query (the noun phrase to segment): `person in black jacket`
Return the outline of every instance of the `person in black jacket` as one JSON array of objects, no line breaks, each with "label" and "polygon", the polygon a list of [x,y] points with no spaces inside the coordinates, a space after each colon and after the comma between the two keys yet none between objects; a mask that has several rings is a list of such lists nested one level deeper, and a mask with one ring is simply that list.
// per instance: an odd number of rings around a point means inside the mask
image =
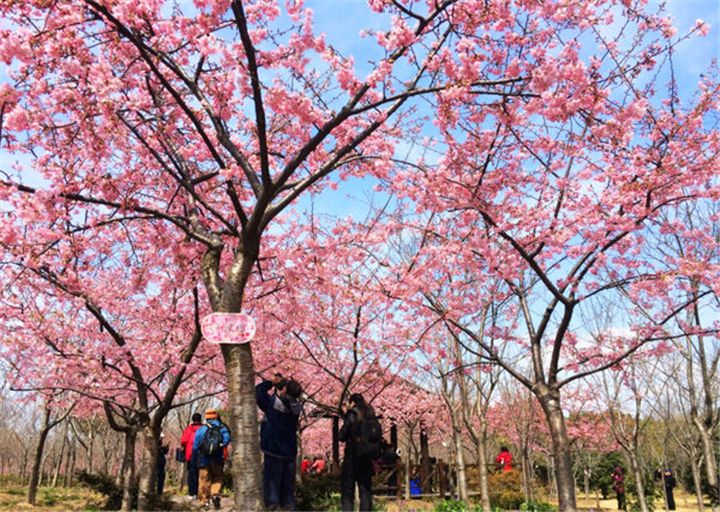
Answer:
[{"label": "person in black jacket", "polygon": [[[297,453],[297,427],[302,408],[299,398],[302,392],[300,384],[294,380],[285,380],[280,374],[276,374],[270,381],[265,380],[256,386],[256,395],[257,403],[265,416],[261,424],[260,437],[260,446],[264,455],[263,472],[263,495],[266,509],[271,510],[278,508],[295,510],[294,486],[295,476],[295,461]],[[269,393],[274,386],[275,390],[274,394]]]},{"label": "person in black jacket", "polygon": [[665,494],[668,510],[676,510],[676,505],[674,497],[674,489],[676,485],[676,480],[671,469],[665,469],[662,475],[665,489]]},{"label": "person in black jacket", "polygon": [[360,433],[361,425],[364,420],[375,417],[375,413],[372,407],[366,402],[361,394],[355,393],[350,396],[350,408],[345,415],[343,424],[339,433],[339,440],[345,443],[345,450],[341,470],[341,511],[346,512],[352,512],[354,508],[355,485],[358,484],[360,512],[372,512],[372,492],[371,485],[373,473],[373,461],[364,459],[357,454],[356,446]]}]

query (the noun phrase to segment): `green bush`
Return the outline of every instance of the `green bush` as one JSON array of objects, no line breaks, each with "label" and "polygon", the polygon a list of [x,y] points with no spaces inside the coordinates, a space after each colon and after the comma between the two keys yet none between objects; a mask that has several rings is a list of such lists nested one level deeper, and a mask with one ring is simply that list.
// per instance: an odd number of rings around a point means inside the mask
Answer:
[{"label": "green bush", "polygon": [[340,501],[338,491],[340,487],[339,477],[328,472],[325,473],[304,475],[300,484],[296,486],[296,506],[298,510],[309,511],[336,511],[340,509]]},{"label": "green bush", "polygon": [[43,495],[41,499],[43,505],[51,507],[55,505],[59,502],[59,497],[58,497],[56,489],[48,488],[43,491]]},{"label": "green bush", "polygon": [[522,486],[520,473],[516,470],[505,472],[500,472],[489,475],[488,484],[491,505],[495,508],[517,510],[525,500],[522,490]]},{"label": "green bush", "polygon": [[447,499],[436,503],[434,509],[435,512],[467,512],[468,510],[467,504],[464,501]]}]

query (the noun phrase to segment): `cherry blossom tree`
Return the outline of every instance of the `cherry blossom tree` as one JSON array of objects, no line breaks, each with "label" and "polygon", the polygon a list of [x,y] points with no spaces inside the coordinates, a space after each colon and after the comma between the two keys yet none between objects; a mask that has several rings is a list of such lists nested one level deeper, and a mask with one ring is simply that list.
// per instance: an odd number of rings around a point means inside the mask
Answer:
[{"label": "cherry blossom tree", "polygon": [[[10,153],[29,155],[42,186],[31,186],[10,169],[4,169],[2,200],[16,193],[32,195],[38,201],[56,205],[69,216],[90,216],[103,224],[127,215],[134,230],[151,221],[195,244],[202,253],[202,279],[213,311],[238,312],[243,309],[246,288],[261,255],[263,236],[280,214],[309,188],[324,186],[328,175],[341,169],[340,178],[356,175],[386,175],[401,121],[402,107],[414,97],[433,92],[446,85],[435,80],[436,65],[455,57],[442,51],[454,22],[449,13],[456,0],[427,4],[372,2],[371,9],[392,15],[390,30],[377,34],[379,56],[365,78],[355,73],[353,57],[342,56],[312,31],[312,13],[296,1],[281,7],[277,2],[195,1],[192,5],[148,0],[113,2],[98,0],[52,3],[39,1],[3,4],[1,12],[11,28],[3,30],[0,54],[5,62],[14,62],[12,86],[2,86],[2,142]],[[251,346],[223,346],[234,440],[233,461],[236,505],[243,510],[260,507],[260,474],[241,469],[258,466],[257,415],[253,397],[254,367]],[[501,73],[472,79],[480,92],[508,82]]]},{"label": "cherry blossom tree", "polygon": [[[5,289],[7,301],[1,313],[8,328],[2,335],[7,347],[4,356],[11,366],[12,383],[16,390],[69,393],[101,406],[111,427],[125,436],[124,507],[129,508],[133,500],[130,494],[135,478],[135,443],[138,434],[143,444],[139,476],[140,506],[146,508],[155,494],[157,448],[163,422],[181,394],[202,382],[207,394],[216,393],[208,361],[216,358],[212,351],[201,350],[198,358],[194,358],[200,342],[198,295],[187,291],[190,285],[177,276],[168,275],[170,264],[154,273],[152,264],[128,265],[128,260],[86,250],[80,253],[74,250],[84,241],[74,236],[67,255],[62,239],[43,245],[37,235],[33,247],[4,245],[6,263],[3,267],[10,283]],[[143,248],[130,242],[134,250],[130,259],[143,260]],[[153,258],[160,258],[163,252],[154,250]]]},{"label": "cherry blossom tree", "polygon": [[[525,79],[513,85],[514,97],[479,103],[471,87],[457,87],[438,93],[439,110],[435,123],[443,143],[426,144],[425,153],[440,152],[441,157],[400,171],[392,191],[416,204],[415,226],[420,253],[406,273],[405,284],[423,295],[422,284],[452,273],[473,272],[475,277],[455,280],[454,287],[467,286],[467,292],[453,294],[466,300],[438,301],[431,308],[494,362],[532,391],[542,405],[551,436],[561,511],[576,510],[572,463],[561,397],[563,388],[590,375],[614,367],[645,345],[677,337],[673,324],[694,303],[712,293],[707,283],[695,297],[685,294],[686,279],[650,239],[663,227],[663,214],[680,204],[718,200],[718,133],[710,119],[717,110],[718,84],[711,71],[700,80],[694,98],[680,100],[672,80],[672,50],[687,38],[676,34],[668,18],[645,11],[641,2],[587,3],[557,9],[541,3],[531,15],[508,13],[508,28],[482,9],[469,19],[501,34],[512,43],[490,60],[485,50],[494,39],[468,36],[456,44],[465,66],[445,71],[459,74],[472,69],[494,69],[508,62],[507,73]],[[489,300],[487,281],[495,279],[504,284],[493,296],[509,300],[502,338],[514,347],[502,356],[479,335],[480,313]],[[622,302],[625,313],[613,317],[614,330],[594,329],[592,317],[615,300]],[[700,21],[690,32],[707,33],[707,27]]]}]

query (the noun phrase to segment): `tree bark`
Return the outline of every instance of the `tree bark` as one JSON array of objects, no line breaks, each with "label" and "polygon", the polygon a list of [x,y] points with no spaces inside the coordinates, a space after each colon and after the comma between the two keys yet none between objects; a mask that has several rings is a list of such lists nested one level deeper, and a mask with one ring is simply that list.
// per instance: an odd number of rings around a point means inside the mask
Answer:
[{"label": "tree bark", "polygon": [[711,505],[713,512],[720,512],[720,483],[718,475],[718,469],[716,456],[714,450],[712,435],[712,429],[706,429],[699,418],[696,416],[692,419],[696,425],[702,443],[706,475],[712,489],[711,500]]},{"label": "tree bark", "polygon": [[585,499],[587,500],[589,499],[590,485],[591,470],[590,469],[586,464],[583,468],[584,487],[584,491]]},{"label": "tree bark", "polygon": [[159,432],[155,432],[151,427],[147,427],[142,430],[141,436],[142,444],[142,453],[140,467],[138,477],[138,510],[146,510],[150,509],[157,494],[157,467],[159,440]]},{"label": "tree bark", "polygon": [[488,476],[487,443],[487,423],[485,418],[480,419],[481,424],[477,442],[477,456],[479,476],[481,497],[481,503],[484,510],[491,511],[491,506],[489,497]]},{"label": "tree bark", "polygon": [[457,495],[460,500],[466,502],[468,501],[468,492],[464,456],[464,447],[462,437],[462,432],[458,421],[454,416],[456,415],[451,415],[453,418],[453,438],[455,454],[456,464]]},{"label": "tree bark", "polygon": [[575,486],[569,440],[561,407],[559,390],[547,390],[538,394],[539,400],[544,411],[551,435],[555,467],[559,506],[559,512],[573,512],[577,510],[576,501]]},{"label": "tree bark", "polygon": [[404,496],[405,500],[410,500],[410,488],[411,466],[411,453],[412,439],[413,431],[408,425],[406,428],[406,444],[407,450],[405,456],[404,479]]},{"label": "tree bark", "polygon": [[423,493],[431,493],[430,485],[431,475],[432,470],[430,460],[428,436],[424,429],[421,428],[420,437],[420,464],[421,488]]},{"label": "tree bark", "polygon": [[702,483],[700,467],[702,463],[702,458],[699,462],[691,459],[691,467],[697,505],[699,512],[704,512],[704,501],[702,491]]},{"label": "tree bark", "polygon": [[50,428],[50,409],[46,408],[44,413],[43,422],[36,447],[34,460],[33,463],[27,497],[27,502],[32,505],[36,505],[36,497],[40,479],[40,474],[44,450],[47,438]]},{"label": "tree bark", "polygon": [[65,431],[62,439],[60,451],[58,455],[56,463],[53,470],[53,476],[52,481],[50,486],[53,488],[56,487],[63,461],[63,458],[65,454],[65,450],[67,442],[67,437],[69,429],[69,425],[70,424],[66,423]]},{"label": "tree bark", "polygon": [[126,511],[132,510],[134,489],[136,480],[135,469],[135,449],[137,432],[134,428],[130,428],[124,432],[124,448],[121,475],[120,474],[123,493],[121,510]]},{"label": "tree bark", "polygon": [[637,496],[641,512],[649,512],[644,487],[644,479],[642,473],[642,469],[637,457],[634,453],[628,451],[628,457],[635,481]]},{"label": "tree bark", "polygon": [[232,449],[233,482],[236,508],[240,510],[260,510],[263,505],[261,500],[262,478],[258,433],[258,420],[255,393],[255,381],[253,359],[250,344],[234,345],[223,345],[222,350],[224,358],[228,385],[228,398],[231,415]]}]

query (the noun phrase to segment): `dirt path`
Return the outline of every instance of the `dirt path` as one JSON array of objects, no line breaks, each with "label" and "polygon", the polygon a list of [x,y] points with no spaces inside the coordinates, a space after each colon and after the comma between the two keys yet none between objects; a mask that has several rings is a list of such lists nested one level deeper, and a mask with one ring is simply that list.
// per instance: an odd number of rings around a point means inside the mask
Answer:
[{"label": "dirt path", "polygon": [[[186,495],[171,495],[168,499],[172,504],[171,511],[191,511],[196,512],[205,510],[200,502],[196,499],[192,499]],[[221,507],[219,510],[226,512],[233,510],[233,503],[232,496],[227,495],[223,495],[221,502]],[[215,510],[211,503],[210,512]]]}]

